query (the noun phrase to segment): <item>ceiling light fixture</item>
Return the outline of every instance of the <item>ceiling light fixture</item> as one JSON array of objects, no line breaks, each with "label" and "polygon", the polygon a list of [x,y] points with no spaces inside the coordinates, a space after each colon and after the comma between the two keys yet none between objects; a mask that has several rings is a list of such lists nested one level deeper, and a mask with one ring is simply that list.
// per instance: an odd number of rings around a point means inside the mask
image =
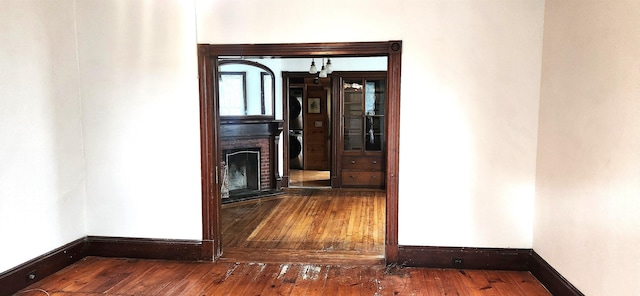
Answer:
[{"label": "ceiling light fixture", "polygon": [[316,74],[318,72],[316,66],[315,67],[315,62],[313,58],[312,61],[309,71],[310,74]]},{"label": "ceiling light fixture", "polygon": [[333,71],[331,61],[329,57],[326,65],[326,70],[327,74],[331,74]]},{"label": "ceiling light fixture", "polygon": [[317,70],[314,59],[312,59],[312,62],[309,71],[310,74],[318,74],[318,77],[322,78],[326,78],[329,73],[330,75],[333,71],[332,65],[329,57],[326,66],[324,62],[324,58],[322,58],[322,66],[320,71]]},{"label": "ceiling light fixture", "polygon": [[320,72],[319,75],[320,78],[325,78],[327,77],[327,73],[324,62],[324,57],[322,60],[322,67]]}]

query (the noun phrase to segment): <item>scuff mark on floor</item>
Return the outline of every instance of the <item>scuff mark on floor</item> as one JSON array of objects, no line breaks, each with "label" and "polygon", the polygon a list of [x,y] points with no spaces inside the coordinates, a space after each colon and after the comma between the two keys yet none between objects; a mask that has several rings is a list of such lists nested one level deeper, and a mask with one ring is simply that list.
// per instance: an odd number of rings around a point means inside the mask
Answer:
[{"label": "scuff mark on floor", "polygon": [[314,265],[312,265],[306,264],[308,265],[304,265],[301,271],[302,276],[303,280],[317,280],[322,269],[322,267]]},{"label": "scuff mark on floor", "polygon": [[231,268],[226,271],[224,278],[219,282],[223,282],[227,280],[233,273],[237,268],[240,264],[239,262],[236,262]]},{"label": "scuff mark on floor", "polygon": [[280,267],[281,267],[279,275],[278,274],[277,279],[282,279],[286,274],[289,268],[289,265],[287,264],[281,264]]}]

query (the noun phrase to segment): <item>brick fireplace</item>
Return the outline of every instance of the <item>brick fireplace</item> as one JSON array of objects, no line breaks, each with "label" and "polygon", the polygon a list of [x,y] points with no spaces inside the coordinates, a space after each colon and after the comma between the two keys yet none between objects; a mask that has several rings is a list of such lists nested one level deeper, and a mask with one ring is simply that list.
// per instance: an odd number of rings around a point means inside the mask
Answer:
[{"label": "brick fireplace", "polygon": [[252,121],[243,120],[221,122],[221,134],[220,141],[222,153],[223,181],[222,191],[223,203],[249,199],[271,195],[280,191],[279,184],[280,177],[277,172],[278,164],[277,158],[279,134],[282,130],[282,122],[273,120],[265,121]]}]

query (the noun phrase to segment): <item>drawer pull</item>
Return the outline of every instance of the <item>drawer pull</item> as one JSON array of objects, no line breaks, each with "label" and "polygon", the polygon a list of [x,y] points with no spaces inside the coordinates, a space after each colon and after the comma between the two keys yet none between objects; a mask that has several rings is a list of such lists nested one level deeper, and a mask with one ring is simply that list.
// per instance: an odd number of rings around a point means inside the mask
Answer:
[{"label": "drawer pull", "polygon": [[355,164],[356,163],[354,159],[353,161],[352,159],[351,164]]},{"label": "drawer pull", "polygon": [[374,179],[377,177],[374,175],[372,175],[371,178]]},{"label": "drawer pull", "polygon": [[371,162],[374,164],[377,164],[377,161],[375,160]]}]

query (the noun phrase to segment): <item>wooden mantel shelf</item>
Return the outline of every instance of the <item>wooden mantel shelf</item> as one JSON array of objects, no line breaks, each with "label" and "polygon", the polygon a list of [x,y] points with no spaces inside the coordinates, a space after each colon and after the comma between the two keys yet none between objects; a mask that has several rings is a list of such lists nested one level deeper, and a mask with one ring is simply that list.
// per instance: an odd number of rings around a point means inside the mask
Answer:
[{"label": "wooden mantel shelf", "polygon": [[221,138],[244,138],[251,137],[249,138],[258,137],[278,137],[283,129],[283,120],[229,120],[227,121],[221,121],[220,130],[220,134]]}]

